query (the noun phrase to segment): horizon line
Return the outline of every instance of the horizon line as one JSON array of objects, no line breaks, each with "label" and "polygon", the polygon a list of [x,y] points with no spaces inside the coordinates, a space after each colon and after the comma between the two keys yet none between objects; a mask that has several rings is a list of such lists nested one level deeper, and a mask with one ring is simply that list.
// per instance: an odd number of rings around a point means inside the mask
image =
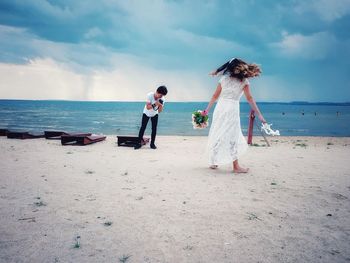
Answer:
[{"label": "horizon line", "polygon": [[[55,101],[76,102],[121,102],[125,103],[130,102],[144,102],[144,100],[136,100],[132,101],[124,100],[79,100],[59,99],[6,99],[0,98],[0,101]],[[293,104],[291,103],[298,104],[349,104],[350,106],[350,101],[339,102],[319,101],[301,101],[296,100],[292,101],[256,101],[256,103],[274,103],[279,104],[277,103],[286,104]],[[208,101],[177,101],[173,100],[175,101],[167,101],[167,103],[171,102],[172,103],[208,103]],[[243,103],[249,103],[246,101],[240,101]]]}]

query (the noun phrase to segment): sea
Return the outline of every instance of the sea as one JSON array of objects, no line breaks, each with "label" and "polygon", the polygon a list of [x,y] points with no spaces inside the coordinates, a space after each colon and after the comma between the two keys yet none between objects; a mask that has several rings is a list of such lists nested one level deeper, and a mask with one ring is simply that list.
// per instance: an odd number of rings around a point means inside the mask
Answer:
[{"label": "sea", "polygon": [[[113,102],[38,100],[0,100],[0,129],[37,132],[48,130],[57,130],[71,132],[90,132],[95,134],[116,135],[137,135],[140,127],[142,114],[145,102]],[[318,103],[296,102],[287,103],[267,102],[257,102],[259,107],[268,123],[272,124],[271,128],[279,130],[282,136],[330,136],[341,137],[350,136],[350,103]],[[192,111],[206,109],[208,102],[166,102],[163,112],[159,114],[158,130],[157,135],[204,136],[208,134],[209,128],[199,130],[193,128],[191,120]],[[241,102],[240,107],[241,126],[243,134],[247,135],[250,107],[247,102]],[[255,136],[260,134],[260,123],[256,119],[254,131]],[[151,126],[150,122],[145,133],[150,134]],[[213,109],[209,115],[209,126],[212,117]]]}]

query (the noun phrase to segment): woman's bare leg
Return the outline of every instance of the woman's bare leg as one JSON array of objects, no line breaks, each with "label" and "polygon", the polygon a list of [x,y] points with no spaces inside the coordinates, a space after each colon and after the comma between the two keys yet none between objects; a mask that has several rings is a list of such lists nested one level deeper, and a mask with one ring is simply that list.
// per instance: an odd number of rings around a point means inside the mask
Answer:
[{"label": "woman's bare leg", "polygon": [[237,158],[233,163],[233,172],[236,173],[247,173],[249,170],[249,168],[244,168],[239,165],[238,160]]}]

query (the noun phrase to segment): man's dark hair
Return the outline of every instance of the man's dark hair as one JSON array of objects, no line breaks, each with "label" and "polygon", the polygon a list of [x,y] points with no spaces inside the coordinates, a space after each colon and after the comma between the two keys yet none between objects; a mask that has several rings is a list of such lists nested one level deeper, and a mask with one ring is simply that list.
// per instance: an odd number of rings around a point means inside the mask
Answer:
[{"label": "man's dark hair", "polygon": [[167,95],[167,91],[168,93],[166,86],[161,86],[157,88],[157,92],[163,95],[163,96]]}]

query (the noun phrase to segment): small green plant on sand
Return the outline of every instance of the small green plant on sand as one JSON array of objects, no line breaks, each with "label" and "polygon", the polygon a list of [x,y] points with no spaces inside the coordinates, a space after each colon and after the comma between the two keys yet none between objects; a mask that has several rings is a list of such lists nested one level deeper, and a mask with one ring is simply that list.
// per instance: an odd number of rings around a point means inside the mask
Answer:
[{"label": "small green plant on sand", "polygon": [[261,220],[258,216],[253,213],[247,213],[248,215],[248,220]]},{"label": "small green plant on sand", "polygon": [[256,147],[264,147],[267,145],[264,144],[252,143],[251,146]]},{"label": "small green plant on sand", "polygon": [[46,204],[42,201],[37,201],[39,202],[34,202],[35,205],[39,207],[42,206],[46,206]]},{"label": "small green plant on sand", "polygon": [[104,221],[104,226],[110,226],[114,223],[110,221],[106,221],[105,223]]},{"label": "small green plant on sand", "polygon": [[77,249],[81,247],[80,242],[80,236],[78,236],[80,235],[76,236],[75,240],[75,244],[74,244],[73,248],[76,248]]},{"label": "small green plant on sand", "polygon": [[123,263],[127,262],[127,260],[132,256],[130,255],[121,255],[123,256],[119,258],[119,262]]}]

